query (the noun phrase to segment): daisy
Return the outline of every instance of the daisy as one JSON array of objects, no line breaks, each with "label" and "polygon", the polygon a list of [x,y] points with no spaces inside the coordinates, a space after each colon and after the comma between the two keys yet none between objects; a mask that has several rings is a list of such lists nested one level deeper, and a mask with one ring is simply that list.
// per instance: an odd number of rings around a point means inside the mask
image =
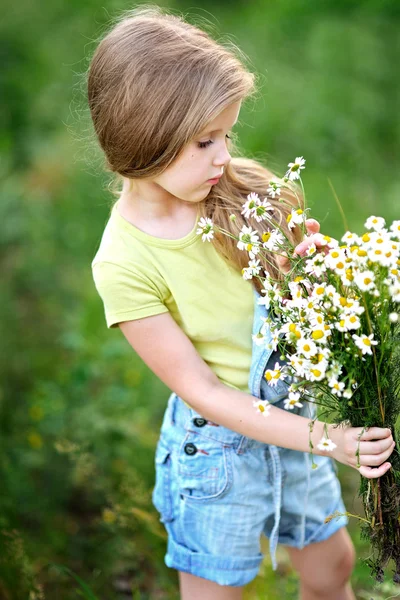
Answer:
[{"label": "daisy", "polygon": [[302,157],[296,157],[295,162],[292,162],[288,164],[289,169],[288,170],[285,175],[289,180],[295,180],[300,178],[300,171],[304,169],[306,160]]},{"label": "daisy", "polygon": [[327,364],[324,362],[322,362],[317,365],[311,365],[311,366],[306,373],[307,378],[311,381],[320,381],[325,378]]},{"label": "daisy", "polygon": [[252,192],[247,196],[247,200],[242,206],[243,210],[242,210],[241,214],[243,214],[246,219],[252,216],[252,214],[257,207],[260,203],[260,200],[258,194]]},{"label": "daisy", "polygon": [[390,231],[391,233],[399,238],[400,236],[400,220],[394,220],[390,227]]},{"label": "daisy", "polygon": [[328,383],[331,388],[331,390],[334,395],[341,396],[343,390],[345,386],[344,382],[339,382],[336,377],[332,376],[328,381]]},{"label": "daisy", "polygon": [[270,232],[264,232],[262,235],[262,247],[270,251],[275,251],[279,250],[280,245],[284,244],[284,238],[282,233],[275,229]]},{"label": "daisy", "polygon": [[311,340],[304,338],[302,338],[298,340],[296,350],[300,353],[307,358],[309,358],[313,356],[318,353],[316,344]]},{"label": "daisy", "polygon": [[352,330],[358,329],[361,325],[360,319],[359,318],[356,314],[352,313],[347,313],[344,317],[345,330]]},{"label": "daisy", "polygon": [[376,345],[379,343],[373,339],[373,333],[368,336],[364,334],[360,336],[353,334],[352,337],[355,342],[356,346],[361,350],[363,355],[367,354],[372,355],[372,345]]},{"label": "daisy", "polygon": [[370,216],[367,220],[364,225],[366,229],[374,229],[375,231],[379,231],[384,228],[385,224],[385,220],[382,217]]},{"label": "daisy", "polygon": [[269,183],[269,186],[267,190],[267,194],[273,198],[275,198],[275,196],[279,196],[281,192],[281,185],[279,182],[271,180]]},{"label": "daisy", "polygon": [[325,451],[330,451],[334,450],[337,446],[334,442],[325,436],[323,436],[317,446],[318,449]]},{"label": "daisy", "polygon": [[375,274],[369,270],[359,272],[354,275],[354,279],[355,283],[361,291],[371,291],[375,286]]},{"label": "daisy", "polygon": [[267,211],[272,211],[275,209],[274,208],[269,201],[268,201],[266,197],[255,209],[254,212],[254,217],[257,222],[260,222],[269,218],[269,215],[267,215]]},{"label": "daisy", "polygon": [[270,403],[266,400],[253,400],[253,405],[261,415],[265,417],[269,416],[270,407],[271,407]]},{"label": "daisy", "polygon": [[316,246],[313,242],[308,248],[306,251],[307,256],[312,256],[316,251]]},{"label": "daisy", "polygon": [[357,245],[358,246],[360,245],[361,241],[359,236],[352,232],[348,231],[342,236],[341,241],[351,246]]},{"label": "daisy", "polygon": [[278,381],[281,377],[283,373],[282,372],[282,368],[278,361],[276,362],[273,370],[266,370],[266,371],[264,376],[269,385],[273,386],[277,386],[276,385]]},{"label": "daisy", "polygon": [[300,401],[299,403],[300,393],[298,392],[289,392],[289,396],[288,398],[284,400],[284,408],[288,410],[293,410],[295,406],[296,407],[300,407],[300,409],[303,405]]},{"label": "daisy", "polygon": [[327,268],[324,261],[324,257],[319,252],[313,257],[308,259],[305,264],[304,271],[308,274],[314,275],[315,277],[320,278],[322,274],[326,272]]},{"label": "daisy", "polygon": [[240,250],[244,250],[251,251],[254,244],[257,244],[259,241],[258,233],[249,226],[243,226],[241,231],[239,235],[239,240],[237,246]]},{"label": "daisy", "polygon": [[249,263],[248,267],[242,269],[242,275],[245,280],[249,280],[251,279],[259,273],[261,269],[260,262],[259,260],[250,260]]},{"label": "daisy", "polygon": [[299,225],[303,223],[304,218],[302,209],[292,209],[291,213],[287,216],[287,221],[289,229],[294,229],[295,225]]},{"label": "daisy", "polygon": [[199,221],[198,224],[197,235],[202,235],[202,241],[211,241],[212,238],[213,240],[214,234],[214,226],[212,220],[209,218],[202,217]]}]

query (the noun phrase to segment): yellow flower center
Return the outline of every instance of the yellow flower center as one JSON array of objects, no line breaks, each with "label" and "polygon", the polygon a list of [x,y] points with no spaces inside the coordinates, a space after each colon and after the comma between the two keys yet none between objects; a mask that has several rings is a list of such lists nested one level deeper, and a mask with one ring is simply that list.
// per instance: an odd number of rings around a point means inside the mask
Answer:
[{"label": "yellow flower center", "polygon": [[314,330],[311,335],[314,340],[316,340],[320,339],[324,337],[324,332],[321,330]]},{"label": "yellow flower center", "polygon": [[319,377],[321,375],[321,371],[317,369],[312,369],[310,370],[312,374],[316,377]]}]

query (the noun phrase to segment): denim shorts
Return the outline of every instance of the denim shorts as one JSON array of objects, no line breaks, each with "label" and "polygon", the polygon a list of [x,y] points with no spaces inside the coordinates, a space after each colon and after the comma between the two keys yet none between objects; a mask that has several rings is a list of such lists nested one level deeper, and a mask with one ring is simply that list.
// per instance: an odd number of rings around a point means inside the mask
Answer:
[{"label": "denim shorts", "polygon": [[335,511],[345,512],[340,486],[333,460],[327,456],[313,456],[319,468],[311,470],[311,458],[309,454],[261,443],[207,420],[186,405],[174,392],[169,398],[156,451],[156,482],[153,494],[153,502],[168,533],[168,544],[165,562],[167,566],[228,586],[244,586],[257,576],[263,556],[259,545],[262,533],[269,538],[274,570],[276,566],[275,552],[277,543],[299,548],[328,538],[349,521],[345,516],[335,518],[326,523],[324,519]]}]

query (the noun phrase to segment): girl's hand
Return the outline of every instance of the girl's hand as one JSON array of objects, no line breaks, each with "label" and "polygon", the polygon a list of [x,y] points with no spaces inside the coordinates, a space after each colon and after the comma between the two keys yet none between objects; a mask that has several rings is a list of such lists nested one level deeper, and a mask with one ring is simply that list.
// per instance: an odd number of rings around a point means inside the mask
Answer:
[{"label": "girl's hand", "polygon": [[[326,248],[326,242],[323,238],[322,234],[319,233],[320,229],[320,223],[314,219],[307,219],[305,223],[308,235],[295,247],[294,252],[295,253],[301,256],[305,255],[308,248],[314,243],[318,251]],[[288,258],[281,256],[276,256],[277,264],[280,271],[285,274],[290,271],[290,262]]]},{"label": "girl's hand", "polygon": [[[386,428],[372,427],[366,429],[361,427],[335,427],[328,425],[329,436],[337,446],[332,452],[333,459],[356,469],[365,477],[370,479],[379,477],[388,471],[391,466],[389,462],[385,462],[392,453],[395,447],[395,443],[390,430]],[[359,448],[359,458],[356,453]]]}]

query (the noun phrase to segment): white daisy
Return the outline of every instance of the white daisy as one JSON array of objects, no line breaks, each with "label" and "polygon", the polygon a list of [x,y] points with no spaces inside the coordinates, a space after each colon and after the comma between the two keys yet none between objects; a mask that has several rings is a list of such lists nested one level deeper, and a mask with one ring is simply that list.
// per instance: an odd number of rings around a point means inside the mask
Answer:
[{"label": "white daisy", "polygon": [[370,216],[366,221],[364,225],[366,229],[372,229],[376,231],[379,231],[384,228],[385,224],[385,220],[382,217]]},{"label": "white daisy", "polygon": [[245,280],[249,280],[251,279],[259,273],[261,269],[260,262],[259,260],[250,260],[249,263],[248,267],[242,269],[242,275]]},{"label": "white daisy", "polygon": [[255,208],[253,216],[257,222],[260,222],[269,218],[268,211],[272,211],[275,209],[274,208],[269,201],[268,201],[266,197],[262,202],[260,201],[259,205]]},{"label": "white daisy", "polygon": [[292,209],[291,213],[287,216],[287,221],[289,229],[293,229],[296,225],[302,224],[304,220],[304,215],[305,217],[303,210],[299,208],[300,209]]},{"label": "white daisy", "polygon": [[390,232],[395,236],[398,238],[400,237],[400,220],[397,220],[393,221],[390,227]]},{"label": "white daisy", "polygon": [[282,366],[277,361],[273,370],[267,369],[264,376],[269,385],[274,386],[276,386],[277,383],[283,374],[282,370]]},{"label": "white daisy", "polygon": [[353,334],[352,337],[355,342],[356,346],[361,350],[363,355],[367,354],[372,355],[372,345],[376,345],[379,343],[373,339],[373,333],[368,336],[364,334],[360,336]]},{"label": "white daisy", "polygon": [[341,241],[342,241],[347,244],[352,246],[355,245],[359,246],[361,242],[360,237],[356,234],[352,232],[348,231],[342,236]]},{"label": "white daisy", "polygon": [[337,446],[334,442],[325,436],[323,436],[317,446],[317,448],[323,451],[330,451],[334,450]]},{"label": "white daisy", "polygon": [[284,238],[280,231],[275,229],[270,232],[264,232],[262,235],[263,248],[264,248],[270,251],[275,251],[279,250],[280,245],[284,244]]},{"label": "white daisy", "polygon": [[313,242],[307,249],[306,252],[307,256],[312,256],[316,251],[316,246]]},{"label": "white daisy", "polygon": [[342,392],[345,386],[344,382],[341,382],[337,380],[337,378],[333,376],[328,381],[328,383],[330,387],[333,394],[338,396],[342,396]]},{"label": "white daisy", "polygon": [[198,235],[202,235],[202,241],[211,241],[212,238],[213,240],[214,234],[214,226],[212,220],[209,218],[201,217],[198,223],[198,228],[196,232]]},{"label": "white daisy", "polygon": [[365,271],[359,272],[354,275],[354,281],[361,291],[370,291],[375,288],[375,274],[370,269]]},{"label": "white daisy", "polygon": [[295,406],[296,407],[300,407],[300,409],[303,405],[300,401],[299,403],[300,393],[298,392],[289,392],[289,394],[288,398],[284,400],[284,408],[288,410],[293,410]]},{"label": "white daisy", "polygon": [[298,340],[296,348],[297,351],[307,358],[309,358],[317,354],[317,346],[312,340],[304,338],[302,338]]},{"label": "white daisy", "polygon": [[271,407],[270,403],[266,400],[253,400],[253,405],[261,415],[265,417],[269,416],[270,407]]},{"label": "white daisy", "polygon": [[288,170],[285,175],[289,180],[296,180],[300,178],[300,171],[304,169],[306,160],[302,157],[296,157],[295,161],[288,164],[289,169]]},{"label": "white daisy", "polygon": [[240,250],[244,250],[251,251],[253,246],[259,242],[259,238],[257,232],[249,226],[243,226],[241,231],[239,235],[239,240],[237,246]]},{"label": "white daisy", "polygon": [[269,186],[267,190],[267,194],[273,198],[280,195],[281,191],[282,184],[276,181],[272,180],[269,182]]},{"label": "white daisy", "polygon": [[247,200],[242,206],[243,209],[241,213],[242,214],[247,218],[251,217],[254,211],[260,203],[260,200],[258,194],[252,192],[247,196]]}]

